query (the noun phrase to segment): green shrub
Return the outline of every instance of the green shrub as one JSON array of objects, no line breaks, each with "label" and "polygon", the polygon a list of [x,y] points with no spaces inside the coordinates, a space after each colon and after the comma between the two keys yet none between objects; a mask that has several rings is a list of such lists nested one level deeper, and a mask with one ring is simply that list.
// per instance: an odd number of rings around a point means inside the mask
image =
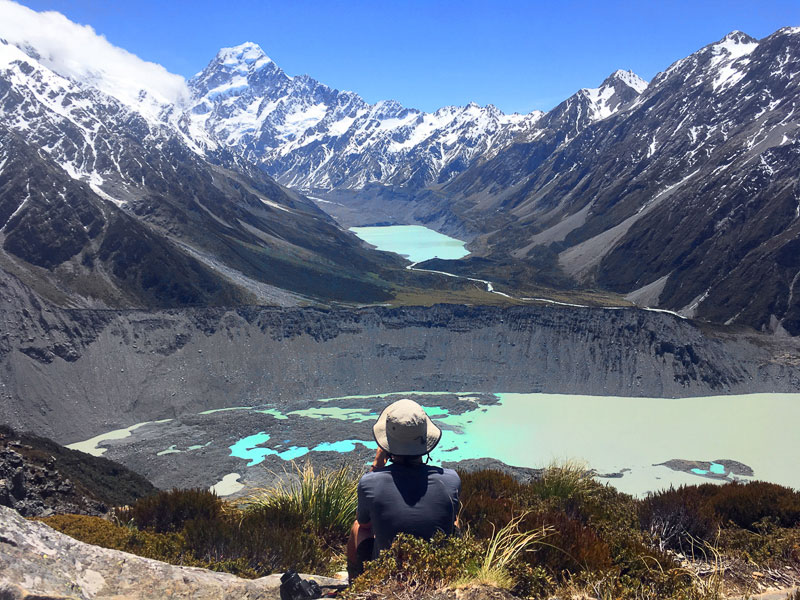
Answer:
[{"label": "green shrub", "polygon": [[117,525],[100,517],[65,514],[38,519],[54,529],[86,543],[112,549],[124,551],[144,557],[159,560],[173,564],[183,564],[197,566],[205,566],[189,553],[185,552],[181,536],[177,534],[158,534]]},{"label": "green shrub", "polygon": [[617,596],[637,597],[670,598],[679,596],[692,588],[693,580],[690,574],[681,568],[672,555],[646,545],[635,536],[631,536],[622,544],[617,547],[613,554],[613,583]]},{"label": "green shrub", "polygon": [[669,549],[691,553],[691,548],[698,542],[713,540],[719,527],[719,519],[709,504],[709,500],[717,487],[715,484],[706,484],[699,486],[681,486],[650,495],[639,504],[639,517],[642,530],[650,534],[662,550]]},{"label": "green shrub", "polygon": [[720,529],[734,526],[757,532],[766,518],[781,527],[793,527],[800,524],[800,492],[775,484],[757,481],[743,484],[736,482],[723,485],[707,484],[674,488],[648,496],[639,504],[639,515],[641,527],[659,541],[660,547],[690,552],[693,544],[714,541]]},{"label": "green shrub", "polygon": [[756,525],[757,532],[739,528],[725,528],[720,532],[719,546],[722,551],[759,565],[776,566],[787,563],[800,564],[800,527],[786,528],[780,527],[766,519]]},{"label": "green shrub", "polygon": [[755,481],[744,484],[736,482],[717,487],[716,493],[711,496],[711,506],[723,524],[732,523],[740,527],[755,531],[755,525],[766,518],[774,520],[777,525],[784,527],[793,527],[800,524],[800,493],[789,488],[777,484],[759,481]]},{"label": "green shrub", "polygon": [[195,519],[215,519],[222,513],[222,501],[213,493],[204,489],[191,489],[179,490],[175,489],[170,491],[162,491],[154,495],[139,499],[131,507],[117,511],[117,518],[123,522],[133,521],[138,528],[150,530],[159,533],[180,531],[188,520]]},{"label": "green shrub", "polygon": [[256,507],[239,513],[231,512],[213,519],[195,519],[186,522],[183,532],[186,545],[199,558],[210,563],[224,564],[229,560],[239,561],[232,565],[239,569],[250,571],[259,576],[292,568],[300,572],[327,574],[332,570],[330,552],[325,549],[322,541],[307,525],[300,516],[273,507]]},{"label": "green shrub", "polygon": [[178,565],[197,566],[253,578],[292,568],[302,572],[328,574],[334,571],[331,554],[319,538],[296,516],[272,509],[255,509],[241,512],[233,510],[219,514],[215,517],[187,520],[181,532],[157,533],[115,524],[102,518],[79,515],[61,515],[40,519],[51,527],[84,542]]},{"label": "green shrub", "polygon": [[439,533],[430,541],[403,534],[397,536],[390,549],[383,551],[377,559],[366,563],[364,572],[353,583],[344,598],[360,597],[368,590],[378,597],[391,597],[390,591],[398,586],[415,591],[415,596],[422,597],[425,592],[440,588],[476,572],[485,552],[478,542],[469,536],[462,537],[448,536]]},{"label": "green shrub", "polygon": [[514,584],[513,588],[510,590],[515,596],[525,598],[547,598],[551,597],[556,586],[556,581],[548,571],[543,567],[538,565],[534,566],[522,560],[518,559],[510,563],[507,567],[507,571]]},{"label": "green shrub", "polygon": [[540,566],[558,580],[563,581],[573,574],[583,571],[605,571],[612,565],[612,558],[609,546],[592,528],[571,517],[564,512],[552,510],[547,512],[527,515],[522,524],[524,530],[541,530],[546,527],[552,531],[549,536],[537,547],[535,552],[528,555],[525,560],[532,566]]}]

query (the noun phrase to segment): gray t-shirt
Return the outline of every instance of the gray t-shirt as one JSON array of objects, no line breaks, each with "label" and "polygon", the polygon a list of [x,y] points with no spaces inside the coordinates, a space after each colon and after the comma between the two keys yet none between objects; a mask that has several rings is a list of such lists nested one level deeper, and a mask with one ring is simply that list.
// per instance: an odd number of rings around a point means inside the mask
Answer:
[{"label": "gray t-shirt", "polygon": [[358,488],[357,521],[362,524],[371,523],[375,541],[373,556],[377,556],[381,550],[389,548],[395,536],[401,532],[429,539],[438,531],[451,534],[458,511],[461,486],[460,478],[454,470],[420,464],[414,465],[392,464],[361,476]]}]

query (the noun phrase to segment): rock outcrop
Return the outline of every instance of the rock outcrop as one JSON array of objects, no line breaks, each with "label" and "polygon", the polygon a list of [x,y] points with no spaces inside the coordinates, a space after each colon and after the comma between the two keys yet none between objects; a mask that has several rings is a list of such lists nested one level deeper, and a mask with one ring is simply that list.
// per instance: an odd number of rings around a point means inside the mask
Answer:
[{"label": "rock outcrop", "polygon": [[[197,568],[175,566],[114,550],[105,549],[80,542],[60,533],[41,523],[28,521],[9,508],[0,507],[0,600],[64,600],[68,599],[93,600],[111,599],[122,600],[166,598],[201,600],[277,600],[279,596],[279,575],[273,575],[255,580],[245,580],[229,574],[218,573]],[[325,578],[313,577],[322,585],[338,585],[339,581]]]},{"label": "rock outcrop", "polygon": [[45,438],[16,432],[0,424],[0,506],[11,507],[24,516],[46,516],[57,513],[100,514],[107,512],[109,506],[129,504],[138,498],[155,492],[154,486],[141,476],[110,460],[67,449]]}]

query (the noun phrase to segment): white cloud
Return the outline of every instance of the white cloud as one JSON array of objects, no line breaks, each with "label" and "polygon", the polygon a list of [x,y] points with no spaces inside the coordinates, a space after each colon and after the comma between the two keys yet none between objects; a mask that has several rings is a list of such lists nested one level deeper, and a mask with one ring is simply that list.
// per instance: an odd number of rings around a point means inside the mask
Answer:
[{"label": "white cloud", "polygon": [[91,85],[152,118],[157,116],[165,104],[182,104],[188,100],[189,92],[184,78],[169,72],[161,65],[143,60],[133,54],[110,43],[104,36],[97,34],[91,26],[75,24],[59,12],[37,12],[9,0],[0,0],[0,37],[31,54],[31,49],[37,53],[42,64],[59,74]]}]

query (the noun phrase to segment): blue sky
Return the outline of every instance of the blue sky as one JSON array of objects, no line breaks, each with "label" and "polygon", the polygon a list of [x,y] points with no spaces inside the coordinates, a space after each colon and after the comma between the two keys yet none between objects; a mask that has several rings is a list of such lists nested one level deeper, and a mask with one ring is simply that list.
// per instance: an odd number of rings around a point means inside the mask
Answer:
[{"label": "blue sky", "polygon": [[800,2],[779,0],[610,1],[438,0],[283,0],[193,1],[177,0],[21,0],[23,4],[35,10],[57,10],[78,23],[90,25],[112,43],[188,78],[204,67],[219,48],[253,40],[290,75],[307,74],[331,86],[355,91],[371,102],[392,98],[408,106],[430,111],[442,106],[467,103],[494,104],[506,112],[528,112],[533,109],[548,110],[582,87],[595,87],[615,69],[630,69],[648,80],[673,62],[737,29],[760,38],[785,25],[800,26]]}]

